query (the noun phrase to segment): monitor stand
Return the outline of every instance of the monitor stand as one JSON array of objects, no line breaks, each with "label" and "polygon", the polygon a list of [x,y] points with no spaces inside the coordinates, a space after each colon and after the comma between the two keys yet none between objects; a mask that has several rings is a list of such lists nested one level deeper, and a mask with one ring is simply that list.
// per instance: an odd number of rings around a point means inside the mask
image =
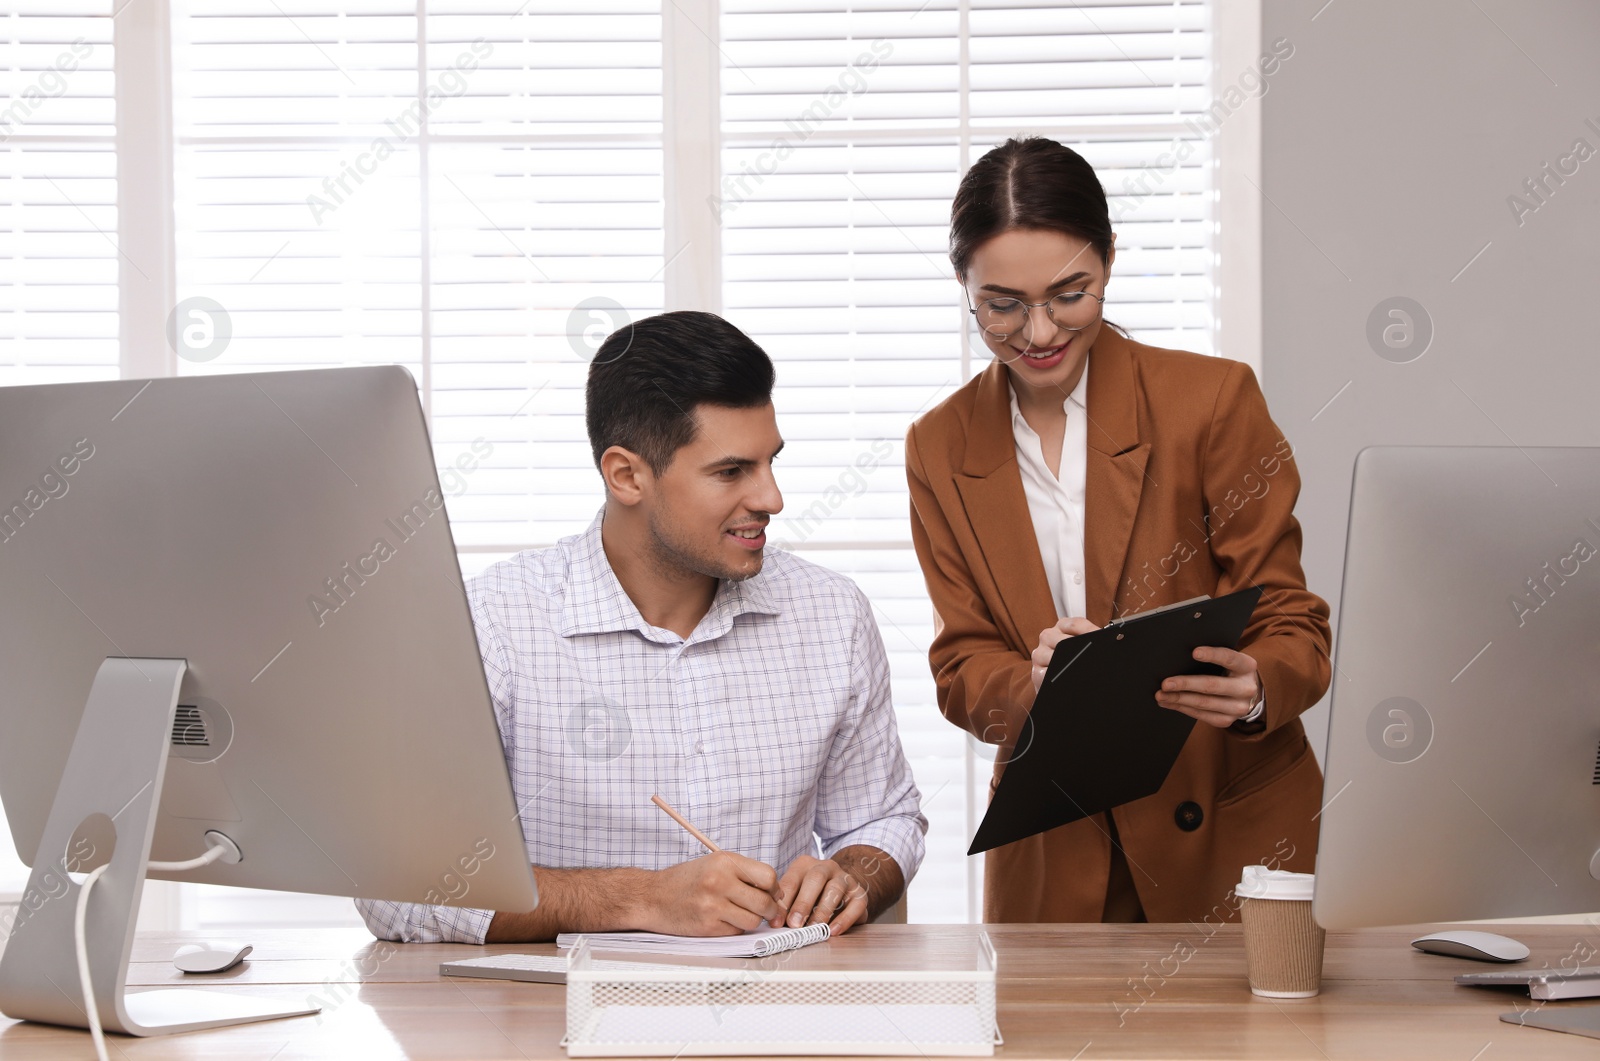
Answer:
[{"label": "monitor stand", "polygon": [[221,991],[188,989],[126,990],[127,971],[158,810],[185,660],[106,658],[97,672],[35,859],[17,921],[0,959],[0,1011],[12,1018],[88,1028],[76,958],[74,915],[83,874],[109,861],[109,866],[91,890],[86,913],[86,944],[94,996],[103,1029],[138,1036],[161,1035],[319,1012],[319,1007]]},{"label": "monitor stand", "polygon": [[1600,1039],[1600,1005],[1593,1004],[1574,1006],[1569,1003],[1542,1008],[1537,1011],[1525,1010],[1502,1014],[1500,1019],[1508,1023],[1590,1037]]}]

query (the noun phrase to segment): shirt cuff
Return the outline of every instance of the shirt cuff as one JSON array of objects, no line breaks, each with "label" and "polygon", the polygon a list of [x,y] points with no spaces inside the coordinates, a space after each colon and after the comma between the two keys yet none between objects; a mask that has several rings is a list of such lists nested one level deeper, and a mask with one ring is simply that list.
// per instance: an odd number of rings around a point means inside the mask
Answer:
[{"label": "shirt cuff", "polygon": [[483,944],[495,911],[454,907],[434,906],[378,900],[356,899],[355,905],[375,937],[395,942],[410,943],[456,943]]},{"label": "shirt cuff", "polygon": [[1265,700],[1263,695],[1247,715],[1241,717],[1238,721],[1247,724],[1252,723],[1261,718],[1264,713],[1265,707]]},{"label": "shirt cuff", "polygon": [[871,822],[823,844],[824,857],[829,858],[846,847],[861,845],[877,848],[892,858],[900,869],[907,886],[916,875],[925,853],[926,818],[919,812],[913,816],[897,815]]}]

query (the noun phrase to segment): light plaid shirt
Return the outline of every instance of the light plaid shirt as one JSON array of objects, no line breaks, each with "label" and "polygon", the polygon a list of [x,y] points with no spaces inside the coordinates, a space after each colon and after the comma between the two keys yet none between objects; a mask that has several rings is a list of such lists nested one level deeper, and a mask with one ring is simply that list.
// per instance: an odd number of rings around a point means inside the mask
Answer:
[{"label": "light plaid shirt", "polygon": [[[584,533],[495,564],[466,586],[531,864],[551,868],[667,868],[707,852],[648,799],[657,792],[719,845],[783,870],[801,854],[826,857],[849,845],[868,844],[892,856],[909,882],[923,859],[927,822],[896,730],[886,654],[867,599],[849,578],[777,550],[768,551],[760,574],[742,582],[721,581],[710,609],[687,639],[647,623],[620,585],[604,554],[598,517]],[[483,942],[493,911],[357,899],[356,905],[376,937],[407,942]]]}]

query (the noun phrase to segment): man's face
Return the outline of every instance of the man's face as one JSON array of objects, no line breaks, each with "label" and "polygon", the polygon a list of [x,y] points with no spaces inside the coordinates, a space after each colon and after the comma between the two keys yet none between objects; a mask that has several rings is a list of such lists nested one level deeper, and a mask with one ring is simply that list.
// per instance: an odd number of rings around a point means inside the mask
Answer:
[{"label": "man's face", "polygon": [[783,447],[771,403],[756,408],[736,409],[702,403],[691,412],[698,428],[694,440],[679,449],[665,471],[654,478],[648,497],[649,547],[657,562],[673,572],[692,572],[720,579],[743,580],[760,573],[767,538],[764,531],[772,516],[782,510],[782,499],[773,475],[773,460]]}]

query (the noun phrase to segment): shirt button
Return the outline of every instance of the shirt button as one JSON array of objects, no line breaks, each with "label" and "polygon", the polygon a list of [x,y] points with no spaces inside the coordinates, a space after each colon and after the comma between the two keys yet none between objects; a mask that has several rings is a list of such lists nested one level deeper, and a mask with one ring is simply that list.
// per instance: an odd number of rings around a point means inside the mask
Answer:
[{"label": "shirt button", "polygon": [[704,750],[704,746],[702,742],[697,741],[694,746],[694,753],[697,755],[703,754]]},{"label": "shirt button", "polygon": [[1073,579],[1074,584],[1082,584],[1083,580],[1082,572],[1074,572]]}]

